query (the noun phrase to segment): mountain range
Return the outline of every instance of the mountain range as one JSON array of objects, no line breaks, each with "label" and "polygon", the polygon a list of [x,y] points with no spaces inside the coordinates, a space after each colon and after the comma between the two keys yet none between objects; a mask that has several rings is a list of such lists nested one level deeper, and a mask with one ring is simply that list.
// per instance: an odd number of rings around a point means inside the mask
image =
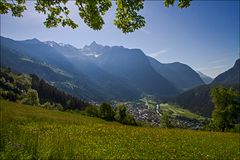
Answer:
[{"label": "mountain range", "polygon": [[160,74],[173,83],[176,88],[181,92],[185,91],[200,85],[203,85],[204,83],[199,74],[191,68],[188,65],[177,62],[164,64],[151,57],[148,57],[149,61],[154,69]]},{"label": "mountain range", "polygon": [[36,74],[41,78],[45,80],[50,84],[68,93],[88,101],[96,101],[98,102],[114,100],[124,101],[129,100],[135,100],[147,95],[152,95],[158,98],[162,98],[176,96],[197,86],[204,85],[204,78],[190,67],[188,65],[177,62],[164,64],[151,57],[147,56],[139,49],[130,49],[119,46],[106,46],[100,45],[94,42],[81,48],[77,48],[68,44],[57,43],[53,41],[42,42],[36,39],[17,41],[7,38],[1,36],[1,66],[6,67],[10,67],[13,71],[32,74],[32,73]]}]

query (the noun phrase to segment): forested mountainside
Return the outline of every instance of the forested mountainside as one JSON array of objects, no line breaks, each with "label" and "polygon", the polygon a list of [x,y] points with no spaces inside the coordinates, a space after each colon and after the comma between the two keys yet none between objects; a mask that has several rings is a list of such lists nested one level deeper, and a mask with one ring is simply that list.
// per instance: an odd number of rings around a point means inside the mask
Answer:
[{"label": "forested mountainside", "polygon": [[211,84],[199,86],[183,93],[173,98],[168,99],[173,103],[175,103],[182,107],[190,110],[190,111],[210,117],[212,112],[214,108],[212,101],[211,103],[210,92],[211,88],[215,86],[223,85],[238,91],[239,93],[240,91],[240,85],[239,72],[240,70],[239,65],[240,59],[239,59],[235,62],[234,66],[225,72],[216,77]]},{"label": "forested mountainside", "polygon": [[63,108],[63,110],[76,109],[82,110],[83,109],[88,105],[88,103],[83,101],[64,92],[59,90],[53,86],[50,85],[43,80],[38,78],[36,75],[31,75],[19,73],[15,73],[13,72],[8,68],[1,68],[0,73],[1,78],[0,81],[0,96],[4,98],[4,99],[8,99],[12,101],[19,101],[23,103],[35,105],[37,103],[43,104],[47,103],[54,104],[60,104]]}]

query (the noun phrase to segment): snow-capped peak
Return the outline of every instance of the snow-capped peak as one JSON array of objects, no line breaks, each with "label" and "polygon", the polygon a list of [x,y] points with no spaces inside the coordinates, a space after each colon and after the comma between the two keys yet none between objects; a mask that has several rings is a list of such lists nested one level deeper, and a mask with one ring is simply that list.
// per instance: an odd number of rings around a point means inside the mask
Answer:
[{"label": "snow-capped peak", "polygon": [[59,45],[63,47],[63,46],[67,45],[63,43],[58,43]]},{"label": "snow-capped peak", "polygon": [[54,46],[55,42],[51,41],[48,41],[44,42],[44,43],[52,47]]},{"label": "snow-capped peak", "polygon": [[91,53],[87,52],[89,53],[85,53],[85,56],[97,58],[102,54],[99,54],[95,52],[89,52]]}]

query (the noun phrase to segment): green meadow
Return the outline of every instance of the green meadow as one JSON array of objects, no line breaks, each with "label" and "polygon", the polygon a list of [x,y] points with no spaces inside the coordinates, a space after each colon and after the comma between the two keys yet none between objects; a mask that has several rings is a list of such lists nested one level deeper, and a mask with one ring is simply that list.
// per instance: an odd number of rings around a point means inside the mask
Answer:
[{"label": "green meadow", "polygon": [[196,119],[201,121],[202,119],[202,121],[206,119],[205,118],[199,115],[193,113],[186,109],[181,108],[174,105],[165,103],[161,103],[160,105],[160,109],[164,112],[171,112],[173,116],[180,116],[185,117],[191,119]]},{"label": "green meadow", "polygon": [[173,129],[167,129],[132,126],[123,125],[116,122],[108,122],[103,120],[82,115],[78,113],[63,112],[39,108],[1,100],[0,110],[1,116],[0,122],[1,128],[0,159],[235,159],[239,159],[240,155],[240,135],[236,133],[227,133],[200,131]]},{"label": "green meadow", "polygon": [[[163,112],[171,113],[173,117],[179,116],[191,119],[195,119],[200,121],[204,121],[206,118],[199,115],[191,112],[188,110],[172,104],[164,103],[160,103],[159,106],[159,110],[161,110]],[[146,106],[148,106],[149,109],[156,110],[156,107],[158,103],[155,101],[149,98],[145,97],[139,100],[142,102],[144,102]]]}]

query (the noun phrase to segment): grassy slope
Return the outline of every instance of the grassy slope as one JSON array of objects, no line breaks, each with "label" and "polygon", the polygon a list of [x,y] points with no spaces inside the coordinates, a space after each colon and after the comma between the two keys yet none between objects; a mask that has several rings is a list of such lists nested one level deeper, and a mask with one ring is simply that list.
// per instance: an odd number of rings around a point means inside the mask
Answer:
[{"label": "grassy slope", "polygon": [[199,115],[193,113],[186,109],[181,108],[174,105],[172,105],[165,103],[161,103],[160,105],[160,109],[164,111],[163,112],[171,111],[172,112],[174,116],[178,116],[177,115],[192,119],[202,120],[206,119],[205,118]]},{"label": "grassy slope", "polygon": [[217,133],[197,131],[153,128],[136,127],[123,125],[113,122],[107,122],[100,119],[83,116],[78,114],[47,110],[5,101],[1,99],[1,150],[0,159],[13,159],[14,157],[19,159],[46,158],[60,159],[65,158],[81,158],[85,159],[102,158],[112,159],[121,158],[148,158],[167,159],[171,158],[176,159],[227,159],[236,159],[240,157],[239,144],[240,135],[232,133]]},{"label": "grassy slope", "polygon": [[[161,103],[160,106],[160,110],[163,110],[161,111],[166,112],[171,111],[173,114],[173,116],[180,116],[192,119],[202,120],[206,119],[205,118],[201,116],[191,112],[189,110],[182,108],[178,107],[178,106],[166,103]],[[156,108],[157,102],[154,101],[145,97],[139,100],[141,101],[148,105],[148,108],[155,110]]]}]

